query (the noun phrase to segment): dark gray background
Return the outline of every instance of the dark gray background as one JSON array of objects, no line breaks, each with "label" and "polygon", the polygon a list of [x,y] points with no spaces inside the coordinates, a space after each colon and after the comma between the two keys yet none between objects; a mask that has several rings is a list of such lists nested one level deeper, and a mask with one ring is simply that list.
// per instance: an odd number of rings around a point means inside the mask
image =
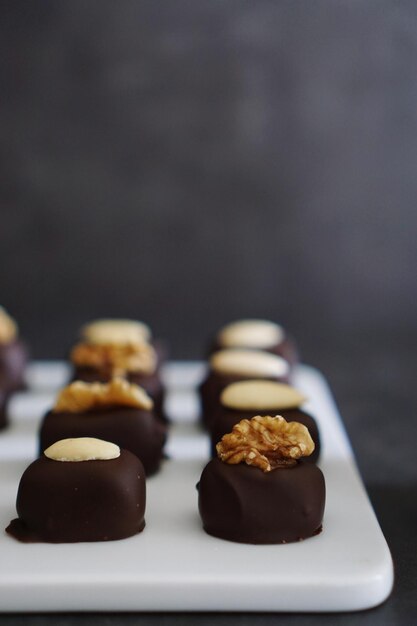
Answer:
[{"label": "dark gray background", "polygon": [[[0,301],[17,317],[36,357],[62,357],[81,323],[93,317],[112,315],[144,319],[170,341],[174,358],[200,357],[210,333],[227,320],[244,316],[262,316],[285,323],[298,340],[304,359],[321,367],[334,387],[368,489],[395,558],[398,585],[391,600],[378,610],[354,616],[281,618],[284,624],[410,624],[417,621],[416,580],[417,481],[414,444],[416,432],[417,258],[417,4],[413,1],[334,0],[242,1],[223,0],[90,2],[46,0],[42,2],[0,2],[0,156],[1,160]],[[105,623],[177,623],[176,617],[107,616]],[[253,624],[251,616],[217,617],[216,624]],[[213,618],[189,616],[178,623],[213,623]],[[276,616],[256,617],[256,624],[281,622]],[[3,617],[0,623],[20,624],[20,617]],[[56,623],[69,623],[69,616],[49,618]]]}]

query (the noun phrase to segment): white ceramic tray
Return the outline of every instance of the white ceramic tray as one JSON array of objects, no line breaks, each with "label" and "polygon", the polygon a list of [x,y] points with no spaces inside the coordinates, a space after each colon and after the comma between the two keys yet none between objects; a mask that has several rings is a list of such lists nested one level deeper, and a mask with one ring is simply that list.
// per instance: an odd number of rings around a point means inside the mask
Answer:
[{"label": "white ceramic tray", "polygon": [[[238,544],[214,538],[204,533],[198,516],[196,484],[208,455],[208,442],[195,423],[199,406],[193,388],[205,369],[199,363],[173,363],[166,367],[165,376],[169,391],[167,408],[174,423],[168,444],[169,461],[165,462],[160,474],[148,480],[147,525],[143,533],[129,539],[105,543],[53,544],[22,544],[0,531],[0,607],[2,611],[325,611],[349,611],[373,607],[386,599],[392,589],[393,569],[390,554],[356,468],[349,443],[327,385],[319,372],[307,366],[298,367],[296,383],[310,399],[309,408],[319,422],[323,444],[321,467],[325,475],[327,487],[327,501],[322,534],[302,542],[284,545],[257,546]],[[15,396],[10,407],[12,426],[0,435],[0,527],[4,528],[15,515],[15,497],[20,476],[35,454],[37,428],[41,415],[51,404],[57,387],[65,383],[68,372],[64,363],[33,363],[28,372],[29,391]]]}]

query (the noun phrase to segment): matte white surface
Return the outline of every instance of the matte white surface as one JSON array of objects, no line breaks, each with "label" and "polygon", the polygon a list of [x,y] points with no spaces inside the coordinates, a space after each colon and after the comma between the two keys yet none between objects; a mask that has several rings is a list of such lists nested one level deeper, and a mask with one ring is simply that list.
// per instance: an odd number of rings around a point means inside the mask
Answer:
[{"label": "matte white surface", "polygon": [[[318,420],[323,439],[322,469],[326,478],[327,500],[323,532],[318,536],[296,544],[269,546],[242,545],[210,537],[202,529],[198,514],[196,485],[208,454],[208,441],[195,424],[199,404],[192,388],[200,379],[205,367],[197,363],[174,363],[166,367],[165,376],[170,389],[167,407],[174,422],[167,448],[170,457],[158,475],[148,480],[147,525],[143,533],[129,539],[106,543],[60,544],[21,544],[0,531],[0,606],[2,611],[168,610],[259,611],[345,611],[369,608],[382,602],[390,594],[394,572],[389,551],[357,472],[343,427],[325,381],[317,371],[307,366],[298,367],[296,384],[311,399],[308,407]],[[27,372],[32,391],[16,395],[10,407],[12,426],[0,435],[0,525],[3,529],[16,514],[14,506],[19,477],[36,453],[36,429],[42,414],[52,404],[56,387],[65,383],[68,373],[63,363],[36,363]]]}]

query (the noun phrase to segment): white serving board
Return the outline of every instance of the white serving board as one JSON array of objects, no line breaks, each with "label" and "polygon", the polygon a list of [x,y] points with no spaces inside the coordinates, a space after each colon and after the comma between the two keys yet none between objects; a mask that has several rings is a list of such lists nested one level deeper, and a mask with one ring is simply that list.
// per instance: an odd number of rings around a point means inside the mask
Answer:
[{"label": "white serving board", "polygon": [[205,370],[200,363],[171,363],[164,372],[168,388],[167,409],[173,421],[167,449],[171,459],[165,462],[160,473],[149,480],[145,531],[132,538],[105,543],[53,544],[21,544],[1,531],[15,516],[15,499],[20,476],[35,454],[37,428],[43,412],[51,405],[57,388],[66,382],[68,371],[63,362],[31,364],[27,378],[31,390],[15,396],[10,407],[12,425],[0,434],[0,607],[2,611],[233,611],[346,611],[370,608],[384,601],[390,593],[393,582],[393,568],[390,553],[359,476],[343,426],[326,383],[318,370],[301,365],[296,372],[296,384],[310,399],[308,407],[319,422],[323,445],[321,467],[326,478],[327,500],[322,534],[295,544],[259,546],[232,543],[209,536],[202,529],[198,513],[196,484],[208,457],[208,439],[196,426],[198,403],[194,388]]}]

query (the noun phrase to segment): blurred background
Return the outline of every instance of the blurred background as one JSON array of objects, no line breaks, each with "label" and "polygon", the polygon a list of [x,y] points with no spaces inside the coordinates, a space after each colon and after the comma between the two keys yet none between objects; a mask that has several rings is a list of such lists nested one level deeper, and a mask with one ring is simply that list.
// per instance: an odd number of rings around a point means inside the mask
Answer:
[{"label": "blurred background", "polygon": [[[198,0],[101,2],[45,0],[1,2],[0,30],[0,154],[1,160],[0,301],[16,318],[36,358],[63,358],[80,324],[95,317],[120,316],[146,320],[158,335],[169,340],[174,358],[201,358],[209,336],[221,325],[237,317],[260,316],[283,323],[296,338],[304,360],[321,368],[331,383],[351,437],[368,488],[397,561],[409,556],[412,529],[398,534],[398,518],[416,520],[415,454],[403,454],[416,431],[417,261],[417,3],[412,0],[326,0],[250,1]],[[397,583],[407,586],[409,569],[397,570]]]},{"label": "blurred background", "polygon": [[37,357],[62,357],[80,324],[97,316],[124,316],[147,320],[157,333],[169,339],[175,358],[200,357],[207,337],[227,320],[242,316],[263,316],[284,323],[298,339],[304,357],[314,363],[316,354],[345,342],[393,341],[417,333],[416,247],[417,149],[417,8],[413,2],[291,1],[228,2],[212,0],[161,2],[66,2],[3,2],[0,30],[1,70],[1,193],[0,266],[1,302],[16,316]]},{"label": "blurred background", "polygon": [[417,6],[414,2],[296,1],[182,1],[66,2],[46,1],[2,2],[0,28],[1,72],[1,173],[0,279],[2,304],[15,316],[36,357],[63,357],[81,323],[96,317],[119,316],[143,319],[170,342],[174,358],[200,358],[209,336],[222,324],[237,317],[260,316],[283,323],[297,339],[304,359],[321,367],[334,384],[348,380],[347,394],[352,402],[352,376],[358,385],[367,383],[364,404],[393,384],[404,385],[404,373],[397,361],[412,367],[417,337],[417,175]]}]

